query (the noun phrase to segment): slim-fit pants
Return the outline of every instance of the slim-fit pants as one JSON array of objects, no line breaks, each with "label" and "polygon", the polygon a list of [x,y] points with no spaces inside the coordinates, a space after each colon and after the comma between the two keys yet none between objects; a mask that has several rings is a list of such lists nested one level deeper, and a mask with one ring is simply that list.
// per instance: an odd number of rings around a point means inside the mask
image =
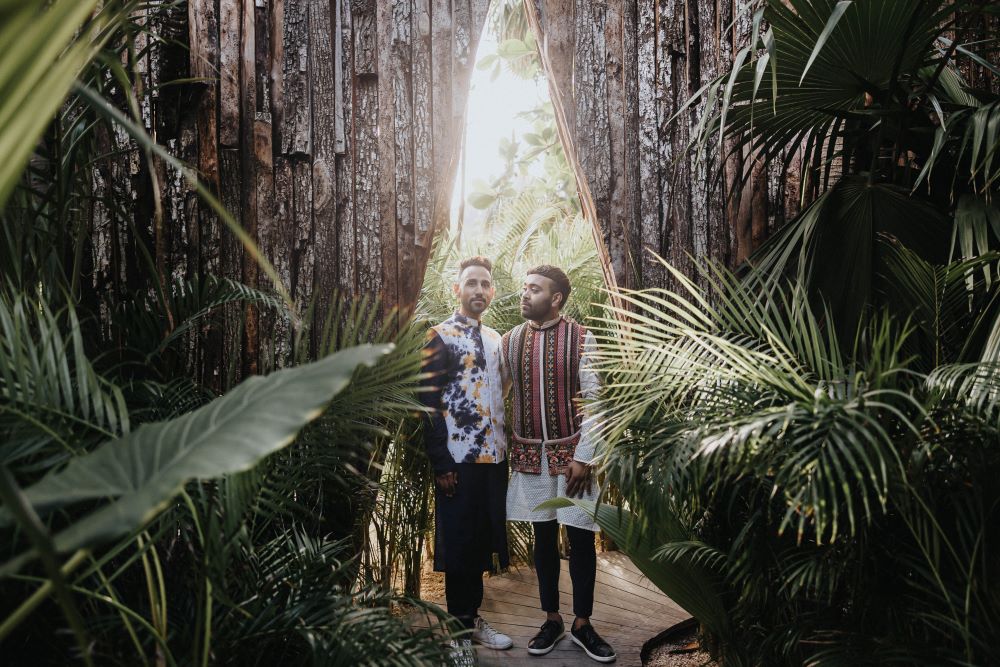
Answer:
[{"label": "slim-fit pants", "polygon": [[464,570],[455,572],[449,571],[445,573],[445,580],[446,600],[448,613],[460,620],[465,628],[471,629],[474,625],[474,620],[483,601],[483,572],[475,570]]},{"label": "slim-fit pants", "polygon": [[[588,618],[592,615],[596,570],[596,558],[595,533],[589,530],[566,526],[570,549],[569,568],[573,589],[573,612],[576,617]],[[534,551],[534,560],[538,581],[540,602],[543,611],[555,613],[559,611],[559,586],[560,564],[558,548],[558,522],[553,520],[533,523],[535,544]]]}]

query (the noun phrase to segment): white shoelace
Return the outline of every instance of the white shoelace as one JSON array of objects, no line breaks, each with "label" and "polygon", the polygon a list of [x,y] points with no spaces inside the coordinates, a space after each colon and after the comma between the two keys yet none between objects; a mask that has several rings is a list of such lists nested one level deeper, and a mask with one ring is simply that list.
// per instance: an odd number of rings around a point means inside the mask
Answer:
[{"label": "white shoelace", "polygon": [[500,633],[491,626],[486,620],[481,617],[480,616],[477,622],[478,628],[492,643]]}]

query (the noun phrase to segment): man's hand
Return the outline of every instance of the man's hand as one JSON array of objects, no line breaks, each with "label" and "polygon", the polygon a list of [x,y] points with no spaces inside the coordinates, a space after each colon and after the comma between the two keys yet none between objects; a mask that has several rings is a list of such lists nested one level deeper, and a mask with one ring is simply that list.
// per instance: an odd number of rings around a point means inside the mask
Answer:
[{"label": "man's hand", "polygon": [[571,498],[576,497],[581,497],[586,493],[591,492],[591,466],[575,460],[570,462],[565,472],[566,478],[566,495]]},{"label": "man's hand", "polygon": [[457,472],[452,471],[450,472],[446,472],[435,476],[435,481],[437,488],[441,491],[448,497],[453,497],[455,494],[458,481]]}]

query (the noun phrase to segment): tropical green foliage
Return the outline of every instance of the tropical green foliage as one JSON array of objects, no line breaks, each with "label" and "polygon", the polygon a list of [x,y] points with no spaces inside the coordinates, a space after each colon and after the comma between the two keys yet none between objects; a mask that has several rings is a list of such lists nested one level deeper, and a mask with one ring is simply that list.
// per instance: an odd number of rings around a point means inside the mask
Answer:
[{"label": "tropical green foliage", "polygon": [[528,22],[524,3],[519,0],[498,0],[491,3],[490,12],[487,19],[489,28],[497,37],[497,49],[495,53],[489,53],[478,60],[476,67],[481,70],[491,69],[491,80],[496,80],[504,67],[514,74],[522,78],[534,78],[541,75],[541,64],[538,54],[537,44]]},{"label": "tropical green foliage", "polygon": [[[920,330],[882,309],[865,321],[853,345],[843,346],[826,314],[816,316],[803,289],[754,274],[740,280],[722,269],[704,269],[701,289],[675,273],[687,295],[653,291],[623,295],[634,308],[634,318],[611,324],[602,338],[602,360],[610,383],[603,405],[611,449],[605,468],[642,521],[620,544],[630,553],[653,553],[669,593],[683,581],[699,583],[701,604],[720,599],[725,614],[691,605],[725,664],[990,664],[997,659],[995,640],[1000,594],[989,582],[995,575],[999,497],[991,480],[1000,472],[996,408],[998,375],[995,357],[975,365],[952,366],[955,356],[945,357],[930,376],[923,373],[928,359],[905,354],[918,340]],[[925,301],[938,303],[932,317],[939,321],[948,308],[945,286],[931,284]],[[980,391],[974,399],[958,393],[957,372]],[[954,327],[969,329],[981,313],[966,310]],[[617,527],[615,511],[600,517],[606,530]],[[956,264],[942,270],[970,274],[968,265]]]},{"label": "tropical green foliage", "polygon": [[703,262],[694,280],[669,267],[679,291],[649,290],[622,294],[628,310],[609,309],[600,343],[607,392],[598,404],[610,443],[604,470],[623,492],[627,513],[602,506],[597,518],[657,581],[701,621],[706,644],[726,665],[987,665],[999,661],[998,515],[1000,350],[994,162],[987,158],[999,145],[990,124],[999,97],[987,87],[972,88],[960,74],[975,65],[995,77],[996,66],[971,50],[980,3],[802,0],[770,0],[756,4],[753,45],[737,54],[734,69],[700,91],[707,105],[694,146],[719,168],[729,147],[754,160],[778,161],[802,150],[805,209],[735,273]]},{"label": "tropical green foliage", "polygon": [[[999,68],[974,50],[994,51],[994,42],[977,38],[988,3],[892,0],[836,1],[832,0],[764,0],[754,4],[752,43],[738,53],[732,71],[709,83],[688,104],[703,100],[707,106],[693,140],[700,154],[721,168],[725,150],[787,168],[796,157],[802,157],[801,192],[806,211],[750,260],[764,272],[790,271],[808,288],[824,296],[845,338],[850,338],[862,310],[872,301],[873,281],[882,269],[880,256],[872,251],[878,234],[890,233],[926,260],[939,263],[955,257],[969,259],[1000,244],[1000,212],[993,201],[1000,162],[996,160],[1000,100],[988,84]],[[979,88],[970,88],[961,73],[975,67],[986,73]]]},{"label": "tropical green foliage", "polygon": [[[519,198],[528,197],[538,200],[540,206],[553,205],[567,207],[571,214],[579,213],[580,207],[574,175],[569,165],[557,134],[555,116],[551,102],[545,102],[534,108],[518,114],[532,123],[532,131],[510,139],[502,138],[497,150],[504,161],[504,170],[489,182],[477,181],[472,184],[473,189],[467,198],[469,204],[478,209],[486,209],[495,214],[505,205]],[[487,224],[496,225],[495,221],[490,220]]]},{"label": "tropical green foliage", "polygon": [[[445,614],[430,606],[431,627],[415,631],[399,613],[393,581],[358,553],[383,552],[393,573],[419,533],[378,537],[367,530],[379,492],[378,478],[389,443],[409,437],[398,425],[413,422],[423,334],[366,298],[336,299],[327,322],[315,321],[309,304],[291,304],[280,285],[262,289],[198,271],[183,276],[156,254],[151,238],[160,210],[144,229],[130,193],[112,177],[114,164],[134,160],[151,188],[159,188],[154,160],[181,172],[248,249],[248,257],[262,260],[255,247],[188,168],[145,134],[142,112],[158,92],[143,86],[137,62],[163,43],[146,28],[187,11],[183,3],[22,1],[0,2],[0,34],[5,48],[0,69],[0,142],[7,156],[0,174],[0,560],[0,651],[4,664],[383,664],[440,664],[447,658],[439,637],[451,631]],[[264,351],[259,362],[264,375],[239,382],[241,368],[217,367],[201,376],[200,355],[220,343],[224,321],[230,332],[248,309],[290,334],[291,343]],[[90,264],[100,244],[122,243],[138,259],[134,267],[113,266],[114,285],[102,283]],[[91,227],[88,212],[100,208],[116,238]]]},{"label": "tropical green foliage", "polygon": [[[132,432],[71,460],[65,468],[53,473],[23,491],[23,499],[37,515],[44,516],[75,503],[111,498],[115,501],[81,517],[75,517],[71,526],[53,536],[53,546],[61,553],[91,547],[132,532],[148,523],[190,480],[213,478],[250,469],[266,456],[290,443],[305,424],[319,416],[330,400],[348,384],[358,364],[372,365],[388,348],[366,346],[344,350],[313,363],[278,371],[266,377],[250,377],[229,393],[200,408],[165,422],[145,424]],[[11,511],[0,510],[0,527],[11,522]]]},{"label": "tropical green foliage", "polygon": [[140,3],[116,1],[101,3],[96,0],[61,0],[51,3],[26,0],[0,5],[0,42],[6,46],[0,75],[0,150],[5,157],[0,170],[0,209],[4,205],[19,180],[39,138],[65,99],[78,76],[97,55],[111,35]]},{"label": "tropical green foliage", "polygon": [[[508,215],[500,210],[518,200],[537,202],[533,205],[540,210],[550,207],[564,208],[568,217],[581,212],[574,173],[570,167],[558,134],[552,102],[546,99],[534,107],[517,113],[514,117],[531,123],[531,130],[501,139],[497,150],[504,163],[503,170],[488,182],[475,181],[467,198],[468,203],[476,209],[487,209],[490,214],[486,228],[499,228],[502,235],[512,223]],[[484,54],[477,62],[477,70],[492,69],[491,82],[505,72],[520,79],[539,81],[543,77],[537,44],[525,13],[526,5],[518,0],[501,0],[491,5],[487,27],[496,37],[496,52]]]}]

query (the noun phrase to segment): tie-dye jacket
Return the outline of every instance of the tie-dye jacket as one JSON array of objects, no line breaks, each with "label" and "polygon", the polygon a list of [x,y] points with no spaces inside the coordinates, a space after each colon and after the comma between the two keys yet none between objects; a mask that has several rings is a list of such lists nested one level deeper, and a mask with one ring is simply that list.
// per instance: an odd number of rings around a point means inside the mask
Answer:
[{"label": "tie-dye jacket", "polygon": [[436,473],[451,471],[456,463],[500,463],[506,458],[506,439],[501,371],[500,335],[494,330],[456,312],[453,316],[430,330],[424,349],[424,370],[431,375],[424,385],[429,389],[424,395],[424,404],[435,410],[425,422],[425,441],[429,457]]}]

